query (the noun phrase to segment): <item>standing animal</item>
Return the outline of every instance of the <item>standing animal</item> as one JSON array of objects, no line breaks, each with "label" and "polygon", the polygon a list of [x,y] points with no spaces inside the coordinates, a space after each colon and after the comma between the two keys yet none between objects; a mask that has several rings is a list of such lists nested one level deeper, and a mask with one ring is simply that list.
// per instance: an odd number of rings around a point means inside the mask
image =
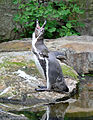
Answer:
[{"label": "standing animal", "polygon": [[49,51],[45,44],[44,43],[44,29],[46,22],[46,20],[44,23],[41,28],[39,25],[39,23],[37,19],[35,31],[32,36],[32,51],[34,55],[34,57],[35,63],[39,71],[43,77],[43,78],[47,80],[47,86],[38,86],[40,87],[34,90],[39,91],[54,91],[63,93],[64,92],[68,92],[69,90],[65,82],[62,71],[61,67],[58,61],[57,60],[57,56],[60,56],[60,52],[55,52],[57,51],[53,52]]}]

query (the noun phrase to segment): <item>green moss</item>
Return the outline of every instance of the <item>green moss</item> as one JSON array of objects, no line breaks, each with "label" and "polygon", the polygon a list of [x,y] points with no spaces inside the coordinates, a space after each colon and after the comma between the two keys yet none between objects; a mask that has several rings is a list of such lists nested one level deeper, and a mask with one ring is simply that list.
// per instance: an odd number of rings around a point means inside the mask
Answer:
[{"label": "green moss", "polygon": [[[0,80],[4,79],[4,76],[0,76]],[[1,84],[1,80],[0,82]]]},{"label": "green moss", "polygon": [[63,75],[69,77],[73,78],[74,79],[78,80],[78,74],[74,72],[74,69],[68,66],[64,65],[62,67]]},{"label": "green moss", "polygon": [[8,61],[4,61],[4,63],[0,63],[0,68],[5,67],[5,68],[15,66],[23,66],[28,65],[26,63],[22,62],[14,62]]},{"label": "green moss", "polygon": [[26,66],[27,64],[23,62],[12,62],[8,61],[7,64],[12,65],[22,66]]}]

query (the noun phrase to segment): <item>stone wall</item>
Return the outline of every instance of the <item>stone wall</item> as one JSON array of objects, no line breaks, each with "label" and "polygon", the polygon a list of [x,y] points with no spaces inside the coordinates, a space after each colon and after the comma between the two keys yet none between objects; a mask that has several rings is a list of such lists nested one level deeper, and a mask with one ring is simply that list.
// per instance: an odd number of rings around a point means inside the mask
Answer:
[{"label": "stone wall", "polygon": [[[14,0],[0,0],[0,42],[2,42],[4,40],[8,40],[19,39],[19,37],[18,33],[15,33],[14,30],[15,26],[18,27],[20,27],[20,31],[22,30],[20,26],[13,21],[13,16],[17,11],[16,5],[15,7],[12,2]],[[80,2],[77,3],[80,4],[81,8],[84,8],[85,10],[85,14],[83,16],[79,16],[78,20],[79,18],[79,20],[84,22],[85,23],[85,27],[83,28],[77,28],[76,30],[80,32],[82,36],[83,35],[85,34],[88,35],[93,35],[93,0],[76,0]]]},{"label": "stone wall", "polygon": [[80,20],[78,21],[83,21],[84,24],[85,22],[85,27],[84,28],[80,28],[76,29],[82,34],[80,35],[89,35],[93,36],[93,0],[77,0],[77,2],[80,6],[82,8],[86,11],[85,12],[81,17],[80,15],[78,19]]},{"label": "stone wall", "polygon": [[4,40],[10,40],[17,39],[18,38],[18,34],[14,32],[14,30],[15,26],[19,27],[13,20],[13,16],[17,11],[16,6],[14,6],[12,2],[14,1],[12,0],[0,0],[0,42],[2,42]]}]

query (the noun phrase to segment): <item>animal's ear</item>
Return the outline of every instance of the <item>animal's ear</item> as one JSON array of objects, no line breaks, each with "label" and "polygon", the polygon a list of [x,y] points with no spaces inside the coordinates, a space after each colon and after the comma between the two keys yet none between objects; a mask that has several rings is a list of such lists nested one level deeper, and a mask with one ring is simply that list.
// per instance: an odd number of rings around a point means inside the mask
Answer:
[{"label": "animal's ear", "polygon": [[36,28],[40,29],[39,23],[37,19],[36,22]]},{"label": "animal's ear", "polygon": [[42,28],[44,28],[46,24],[46,19],[44,23],[42,26]]}]

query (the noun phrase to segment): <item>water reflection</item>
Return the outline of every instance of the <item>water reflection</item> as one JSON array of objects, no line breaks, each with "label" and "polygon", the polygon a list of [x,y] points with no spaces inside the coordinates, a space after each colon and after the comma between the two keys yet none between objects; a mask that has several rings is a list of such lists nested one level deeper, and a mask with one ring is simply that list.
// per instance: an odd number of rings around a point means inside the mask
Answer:
[{"label": "water reflection", "polygon": [[[41,108],[37,108],[37,107],[32,109],[31,107],[31,109],[27,109],[22,111],[10,111],[13,113],[18,115],[22,115],[23,114],[26,118],[27,116],[28,120],[64,120],[65,114],[69,105],[68,103],[63,103],[65,104],[61,103],[57,103],[59,104],[47,105],[49,106],[43,106],[43,108],[39,107]],[[38,111],[36,110],[39,109]]]},{"label": "water reflection", "polygon": [[86,80],[82,80],[82,83],[80,83],[79,88],[79,94],[73,97],[76,99],[77,99],[77,101],[73,103],[72,102],[69,106],[70,108],[68,109],[78,108],[76,107],[81,108],[85,109],[83,108],[89,109],[87,108],[93,109],[93,77],[87,77],[87,79]]},{"label": "water reflection", "polygon": [[68,107],[68,103],[64,104],[60,103],[58,104],[47,106],[47,109],[44,115],[43,115],[41,120],[64,120],[65,113]]},{"label": "water reflection", "polygon": [[[33,110],[32,108],[21,111],[11,111],[16,114],[17,114],[21,115],[19,114],[24,114],[26,118],[27,117],[30,120],[93,120],[93,77],[91,77],[91,79],[82,80],[79,86],[79,93],[72,98],[76,99],[76,101],[71,101],[67,103],[59,103],[46,106],[42,106],[44,107],[41,109],[41,105],[38,109],[37,107]],[[4,120],[6,120],[5,118]]]}]

